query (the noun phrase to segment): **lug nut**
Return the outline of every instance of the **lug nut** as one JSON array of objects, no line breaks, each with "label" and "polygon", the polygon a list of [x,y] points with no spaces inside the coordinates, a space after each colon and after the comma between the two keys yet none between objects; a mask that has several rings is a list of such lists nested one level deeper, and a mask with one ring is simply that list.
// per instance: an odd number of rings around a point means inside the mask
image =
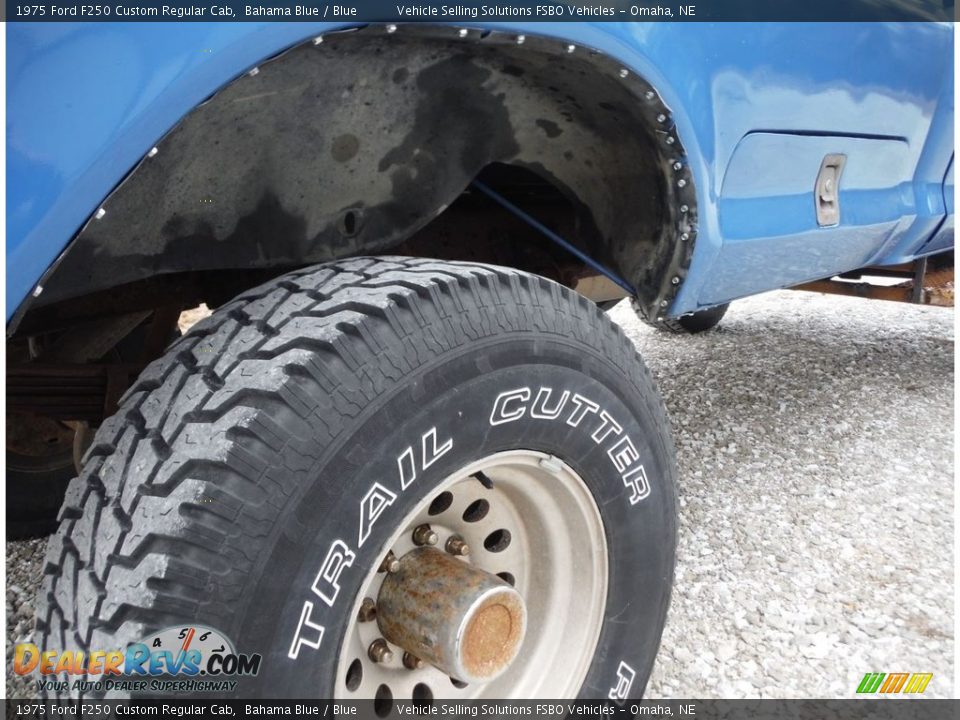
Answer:
[{"label": "lug nut", "polygon": [[378,638],[371,643],[368,650],[368,655],[373,662],[380,663],[390,663],[393,659],[393,653],[390,649],[388,643],[383,638]]},{"label": "lug nut", "polygon": [[368,622],[373,620],[376,616],[376,605],[373,599],[368,597],[364,599],[358,612],[358,620],[361,622]]},{"label": "lug nut", "polygon": [[402,660],[403,664],[407,669],[414,670],[418,670],[424,668],[424,661],[409,652],[404,652]]},{"label": "lug nut", "polygon": [[429,524],[424,524],[417,527],[413,532],[413,541],[416,545],[421,546],[428,545],[432,546],[437,544],[439,538],[436,532],[432,530]]},{"label": "lug nut", "polygon": [[464,556],[469,555],[470,550],[468,545],[460,536],[452,536],[446,541],[445,548],[448,553],[458,556]]},{"label": "lug nut", "polygon": [[400,567],[400,563],[392,551],[390,551],[385,558],[379,567],[378,572],[394,573],[398,571]]}]

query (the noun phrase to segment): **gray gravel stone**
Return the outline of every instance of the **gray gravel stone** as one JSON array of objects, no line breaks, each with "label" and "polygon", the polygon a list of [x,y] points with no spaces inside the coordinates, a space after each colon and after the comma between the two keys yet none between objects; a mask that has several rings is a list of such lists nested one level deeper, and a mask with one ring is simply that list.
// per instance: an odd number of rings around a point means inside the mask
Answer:
[{"label": "gray gravel stone", "polygon": [[782,290],[734,303],[718,330],[691,337],[660,334],[638,323],[625,302],[610,312],[637,345],[656,378],[671,417],[680,471],[680,531],[675,591],[659,656],[648,689],[649,697],[852,697],[864,672],[921,671],[935,674],[925,696],[953,696],[953,401],[954,311]]},{"label": "gray gravel stone", "polygon": [[[663,642],[647,692],[651,698],[773,697],[852,697],[864,672],[918,671],[935,673],[926,696],[953,696],[953,385],[954,313],[949,310],[783,291],[735,302],[718,330],[695,336],[674,336],[653,331],[639,323],[625,302],[610,312],[634,341],[656,377],[671,417],[680,470],[680,527],[676,584]],[[7,661],[9,670],[14,642],[32,639],[34,599],[46,541],[7,542]],[[7,697],[30,697],[28,682],[8,672]]]},{"label": "gray gravel stone", "polygon": [[30,680],[12,673],[12,661],[16,643],[33,641],[35,595],[39,584],[46,545],[45,538],[27,541],[6,543],[6,614],[7,630],[6,634],[7,698],[24,698],[37,696],[30,689]]}]

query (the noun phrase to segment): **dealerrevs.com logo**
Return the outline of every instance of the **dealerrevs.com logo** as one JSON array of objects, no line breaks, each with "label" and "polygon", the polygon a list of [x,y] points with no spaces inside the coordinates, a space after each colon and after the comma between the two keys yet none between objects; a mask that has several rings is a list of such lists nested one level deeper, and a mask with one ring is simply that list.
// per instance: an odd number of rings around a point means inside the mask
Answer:
[{"label": "dealerrevs.com logo", "polygon": [[123,692],[231,692],[237,687],[236,677],[255,676],[260,670],[261,655],[237,653],[232,642],[216,629],[199,625],[170,627],[147,636],[123,650],[66,651],[50,650],[41,651],[35,644],[18,644],[15,649],[14,670],[18,675],[39,674],[38,689],[50,692],[106,692],[111,690]]}]

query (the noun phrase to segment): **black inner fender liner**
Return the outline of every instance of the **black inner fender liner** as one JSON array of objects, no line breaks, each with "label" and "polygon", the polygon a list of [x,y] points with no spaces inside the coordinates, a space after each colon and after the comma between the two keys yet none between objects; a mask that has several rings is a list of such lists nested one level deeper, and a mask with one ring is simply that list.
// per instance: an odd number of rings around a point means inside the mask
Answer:
[{"label": "black inner fender liner", "polygon": [[674,297],[685,277],[697,230],[696,195],[680,138],[657,89],[600,52],[541,37],[413,24],[388,32],[387,26],[373,25],[295,46],[230,83],[180,121],[103,202],[42,281],[44,293],[28,302],[38,306],[166,273],[237,268],[286,268],[362,254],[380,254],[397,245],[442,213],[486,166],[499,162],[526,168],[557,187],[577,209],[576,243],[638,288],[640,304],[651,318]]}]

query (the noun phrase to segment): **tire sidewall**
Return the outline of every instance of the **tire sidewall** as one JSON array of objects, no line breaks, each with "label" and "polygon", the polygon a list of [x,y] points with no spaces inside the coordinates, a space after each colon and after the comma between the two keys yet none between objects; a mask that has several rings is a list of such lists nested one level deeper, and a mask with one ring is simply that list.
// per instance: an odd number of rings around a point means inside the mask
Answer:
[{"label": "tire sidewall", "polygon": [[[338,658],[358,595],[371,568],[379,564],[399,523],[447,477],[473,462],[498,452],[522,449],[558,456],[580,475],[600,509],[609,555],[609,585],[602,629],[580,698],[624,701],[641,695],[656,654],[669,600],[676,540],[674,463],[663,412],[652,385],[639,368],[624,370],[580,343],[517,335],[469,345],[442,357],[388,391],[336,431],[336,439],[310,467],[294,470],[300,493],[285,504],[274,541],[246,607],[238,616],[232,634],[240,649],[265,655],[259,676],[241,680],[236,692],[245,696],[334,697]],[[542,388],[550,388],[549,408],[568,392],[566,403],[555,420],[531,417],[531,407]],[[410,450],[417,460],[416,477],[404,487],[397,459]],[[614,461],[628,437],[638,457],[621,470]],[[508,412],[502,405],[497,420],[524,412],[512,420],[490,424],[498,396],[514,393]],[[649,493],[642,497],[643,482],[635,472],[631,483],[623,478],[642,463]],[[585,412],[571,400],[579,396],[597,406]],[[330,575],[329,559],[337,556],[339,571]],[[371,501],[383,508],[372,523]],[[581,418],[576,424],[568,422],[579,407]]]}]

